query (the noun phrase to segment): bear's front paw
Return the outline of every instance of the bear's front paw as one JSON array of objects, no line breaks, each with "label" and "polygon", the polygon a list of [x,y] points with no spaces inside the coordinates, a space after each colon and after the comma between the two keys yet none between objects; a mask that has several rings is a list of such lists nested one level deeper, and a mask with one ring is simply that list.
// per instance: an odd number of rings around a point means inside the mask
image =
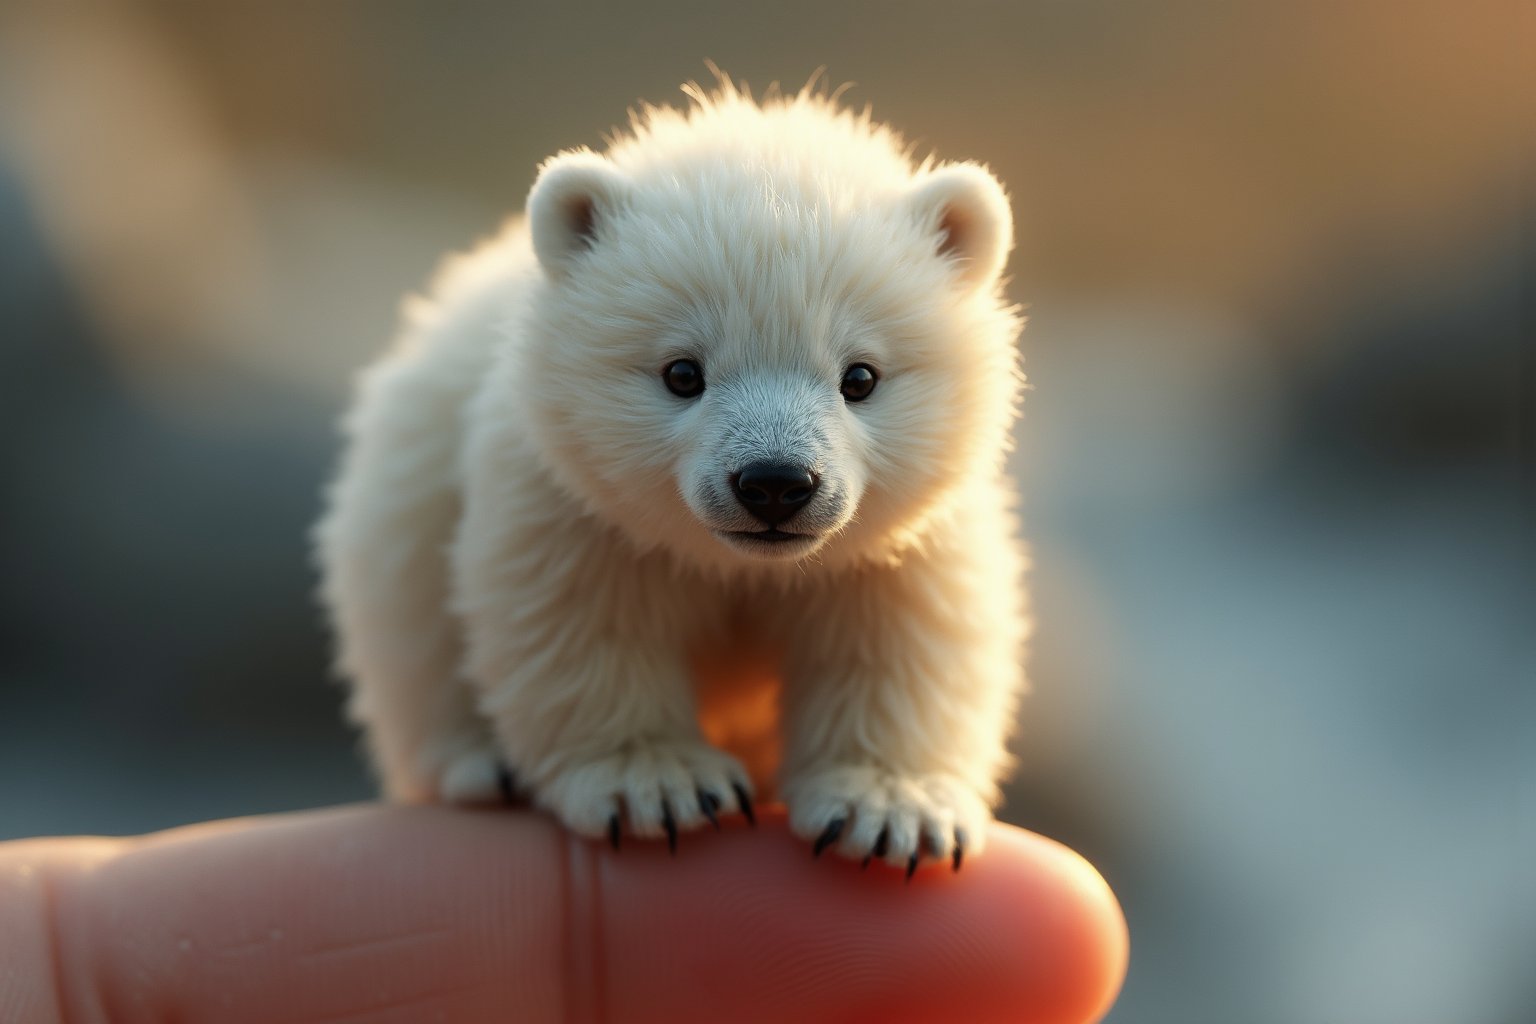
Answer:
[{"label": "bear's front paw", "polygon": [[696,739],[647,739],[630,741],[609,756],[566,764],[536,789],[536,802],[555,814],[572,831],[591,838],[606,835],[616,850],[620,843],[622,812],[633,834],[649,838],[665,837],[675,853],[679,831],[697,829],[707,821],[719,828],[718,812],[738,810],[753,822],[752,789],[747,773],[735,759]]},{"label": "bear's front paw", "polygon": [[802,771],[784,783],[784,793],[792,831],[813,843],[816,856],[831,846],[849,858],[862,859],[865,865],[877,858],[905,870],[909,879],[925,857],[948,862],[958,871],[966,855],[980,852],[991,816],[987,805],[974,788],[959,777],[945,774],[902,774],[873,766],[833,766]]}]

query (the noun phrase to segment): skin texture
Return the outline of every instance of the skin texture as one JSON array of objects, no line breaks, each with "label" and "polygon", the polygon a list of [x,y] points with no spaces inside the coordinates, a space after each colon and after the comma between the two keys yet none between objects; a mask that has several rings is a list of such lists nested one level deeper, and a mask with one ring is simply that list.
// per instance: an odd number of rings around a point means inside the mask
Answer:
[{"label": "skin texture", "polygon": [[1054,842],[1005,826],[993,826],[988,856],[958,875],[924,871],[907,884],[897,870],[810,856],[770,808],[755,831],[736,821],[686,838],[674,859],[660,843],[627,842],[620,853],[577,839],[536,813],[364,806],[284,816],[215,822],[134,839],[38,839],[0,845],[0,1019],[18,1024],[111,1021],[283,1022],[287,1024],[431,1021],[621,1022],[713,1020],[1086,1022],[1102,1017],[1119,988],[1128,954],[1125,926],[1114,896],[1087,862]]}]

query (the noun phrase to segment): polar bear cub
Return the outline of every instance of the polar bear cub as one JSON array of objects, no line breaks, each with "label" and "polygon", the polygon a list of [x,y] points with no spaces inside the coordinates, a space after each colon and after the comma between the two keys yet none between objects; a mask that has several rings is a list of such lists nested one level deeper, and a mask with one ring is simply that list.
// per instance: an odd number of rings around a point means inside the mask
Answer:
[{"label": "polar bear cub", "polygon": [[317,535],[324,585],[353,699],[387,795],[405,802],[493,800],[510,782],[580,835],[669,837],[740,810],[777,783],[793,831],[825,848],[914,870],[925,858],[954,864],[979,849],[1008,759],[1006,743],[1019,691],[1026,618],[1004,455],[1022,382],[1014,347],[1022,322],[999,285],[1013,226],[1002,186],[978,164],[914,162],[897,134],[811,90],[759,103],[726,82],[684,111],[647,107],[605,152],[567,151],[543,164],[521,220],[441,274],[429,299],[412,303],[398,344],[363,374],[346,427],[348,445]]}]

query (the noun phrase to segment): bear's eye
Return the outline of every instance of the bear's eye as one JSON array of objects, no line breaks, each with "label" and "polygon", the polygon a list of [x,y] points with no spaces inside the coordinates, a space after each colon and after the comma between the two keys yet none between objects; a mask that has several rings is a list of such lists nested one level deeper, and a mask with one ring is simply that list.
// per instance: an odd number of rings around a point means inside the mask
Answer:
[{"label": "bear's eye", "polygon": [[675,395],[685,398],[695,397],[704,391],[704,377],[702,369],[696,361],[683,359],[668,364],[662,374],[666,386]]},{"label": "bear's eye", "polygon": [[878,376],[873,368],[867,364],[859,363],[849,367],[843,376],[840,391],[848,402],[857,402],[868,398],[875,388],[878,381]]}]

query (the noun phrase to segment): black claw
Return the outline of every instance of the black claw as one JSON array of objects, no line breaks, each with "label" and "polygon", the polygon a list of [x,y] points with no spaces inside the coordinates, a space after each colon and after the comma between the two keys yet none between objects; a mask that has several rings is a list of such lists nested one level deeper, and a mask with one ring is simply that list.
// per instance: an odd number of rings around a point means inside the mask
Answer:
[{"label": "black claw", "polygon": [[868,854],[861,860],[861,871],[867,870],[873,858],[873,854]]},{"label": "black claw", "polygon": [[615,813],[609,817],[608,826],[608,836],[610,844],[616,852],[620,849],[621,830],[620,825],[619,815]]},{"label": "black claw", "polygon": [[497,767],[497,781],[501,797],[506,804],[515,804],[517,800],[515,781],[510,769],[506,765],[502,764]]},{"label": "black claw", "polygon": [[751,798],[745,786],[740,783],[733,783],[733,789],[737,798],[739,809],[749,823],[755,827],[756,821]]},{"label": "black claw", "polygon": [[846,823],[845,818],[834,818],[816,840],[813,846],[813,856],[819,858],[826,848],[836,842],[840,836]]},{"label": "black claw", "polygon": [[887,852],[889,840],[888,828],[883,828],[880,833],[871,852],[872,856],[883,859]]},{"label": "black claw", "polygon": [[662,802],[663,817],[662,824],[666,833],[669,851],[672,855],[676,855],[678,840],[678,829],[669,804],[664,798]]},{"label": "black claw", "polygon": [[963,829],[956,828],[954,832],[954,847],[952,857],[952,870],[957,873],[961,870],[966,839],[966,835]]},{"label": "black claw", "polygon": [[701,789],[697,792],[699,806],[704,815],[717,832],[722,828],[716,814],[721,804],[719,798],[712,793]]},{"label": "black claw", "polygon": [[914,852],[909,858],[906,870],[905,880],[909,882],[915,873],[919,864],[921,855],[920,852]]}]

